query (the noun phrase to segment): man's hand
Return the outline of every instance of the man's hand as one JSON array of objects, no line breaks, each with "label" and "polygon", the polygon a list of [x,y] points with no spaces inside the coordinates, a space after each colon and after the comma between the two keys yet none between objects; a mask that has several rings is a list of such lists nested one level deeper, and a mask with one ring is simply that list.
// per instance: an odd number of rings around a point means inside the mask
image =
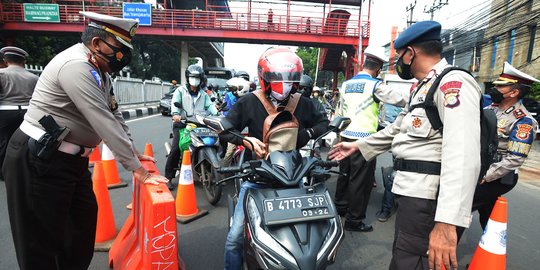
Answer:
[{"label": "man's hand", "polygon": [[173,115],[172,118],[173,121],[176,122],[180,122],[181,120],[181,116],[179,115]]},{"label": "man's hand", "polygon": [[[254,137],[245,137],[244,140],[244,144],[247,148],[256,153],[258,157],[263,158],[266,156],[266,147],[264,143],[258,139]],[[249,143],[250,141],[253,145],[255,149],[251,149],[252,147],[250,143]]]},{"label": "man's hand", "polygon": [[137,156],[140,161],[151,161],[155,163],[156,162],[155,158],[147,155],[142,154],[138,154]]},{"label": "man's hand", "polygon": [[160,183],[167,183],[168,179],[163,176],[150,174],[145,168],[141,166],[133,172],[134,174],[135,180],[143,184],[152,184],[157,185]]},{"label": "man's hand", "polygon": [[356,143],[357,142],[342,142],[337,144],[329,151],[328,155],[328,159],[333,160],[340,161],[345,158],[353,154],[354,152],[359,151],[358,147]]},{"label": "man's hand", "polygon": [[451,224],[436,222],[434,227],[430,234],[429,243],[429,249],[428,253],[429,259],[429,269],[438,270],[443,270],[442,263],[445,269],[449,270],[458,268],[458,263],[456,254],[457,238],[456,226]]},{"label": "man's hand", "polygon": [[480,183],[480,184],[484,184],[488,182],[483,178]]}]

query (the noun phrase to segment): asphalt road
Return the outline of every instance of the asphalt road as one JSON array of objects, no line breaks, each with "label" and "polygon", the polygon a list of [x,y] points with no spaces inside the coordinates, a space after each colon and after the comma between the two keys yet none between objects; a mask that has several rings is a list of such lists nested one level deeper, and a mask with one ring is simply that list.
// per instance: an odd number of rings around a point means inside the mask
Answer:
[{"label": "asphalt road", "polygon": [[[223,269],[223,254],[227,228],[226,194],[232,194],[232,184],[224,188],[224,195],[218,205],[212,206],[205,201],[202,189],[197,187],[197,200],[199,207],[209,210],[210,214],[189,224],[178,224],[179,252],[188,270]],[[384,223],[376,221],[375,214],[379,210],[383,190],[379,166],[390,165],[390,154],[384,154],[378,158],[376,177],[378,185],[372,192],[366,222],[374,224],[374,231],[367,233],[351,232],[345,231],[345,239],[338,252],[337,262],[328,269],[388,269],[391,253],[394,225],[394,217]],[[540,213],[537,207],[540,203],[540,188],[527,183],[520,183],[507,196],[509,203],[509,215],[507,253],[507,269],[537,269],[540,264],[540,250],[537,246],[540,241],[540,236],[537,232]],[[137,147],[142,151],[146,142],[152,143],[159,171],[164,171],[165,153],[164,142],[168,140],[170,129],[170,117],[155,115],[148,117],[137,119],[128,122]],[[18,269],[10,231],[4,183],[0,183],[0,232],[0,269]],[[130,184],[125,188],[109,190],[113,207],[117,229],[121,228],[130,211],[124,207],[131,201],[131,175],[119,166],[121,178]],[[476,215],[470,228],[466,231],[458,247],[458,254],[460,269],[464,269],[475,250],[482,233]],[[89,269],[97,270],[108,269],[108,252],[96,252]],[[336,182],[336,177],[327,182],[333,193]]]}]

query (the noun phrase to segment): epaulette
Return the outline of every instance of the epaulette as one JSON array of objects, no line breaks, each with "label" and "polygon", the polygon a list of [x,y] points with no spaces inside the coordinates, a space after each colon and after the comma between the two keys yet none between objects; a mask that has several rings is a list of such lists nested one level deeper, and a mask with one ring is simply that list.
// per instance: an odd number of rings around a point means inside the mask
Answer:
[{"label": "epaulette", "polygon": [[527,115],[520,109],[516,109],[518,110],[514,110],[513,115],[514,113],[514,116],[518,119],[525,117]]}]

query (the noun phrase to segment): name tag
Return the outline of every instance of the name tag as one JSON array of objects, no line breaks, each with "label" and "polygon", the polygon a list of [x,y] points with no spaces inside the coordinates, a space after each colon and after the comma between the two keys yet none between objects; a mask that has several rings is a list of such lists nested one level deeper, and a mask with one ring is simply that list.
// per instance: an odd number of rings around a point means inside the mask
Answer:
[{"label": "name tag", "polygon": [[364,91],[365,83],[361,82],[362,83],[355,83],[347,84],[345,89],[345,93],[363,93]]}]

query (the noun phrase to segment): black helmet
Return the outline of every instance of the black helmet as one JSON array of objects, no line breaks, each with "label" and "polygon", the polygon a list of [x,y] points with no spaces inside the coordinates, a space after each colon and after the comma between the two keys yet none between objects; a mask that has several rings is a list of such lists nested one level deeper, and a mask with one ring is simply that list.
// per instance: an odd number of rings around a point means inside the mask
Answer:
[{"label": "black helmet", "polygon": [[314,83],[311,77],[307,75],[302,75],[299,85],[299,90],[298,92],[302,94],[304,96],[309,98],[311,95],[313,88]]},{"label": "black helmet", "polygon": [[196,65],[190,65],[185,71],[185,76],[187,80],[190,77],[195,77],[201,79],[201,82],[204,81],[205,77],[204,69],[200,66]]},{"label": "black helmet", "polygon": [[247,72],[243,71],[240,71],[236,72],[236,73],[235,77],[239,77],[245,79],[247,81],[249,81],[250,77],[250,76]]}]

